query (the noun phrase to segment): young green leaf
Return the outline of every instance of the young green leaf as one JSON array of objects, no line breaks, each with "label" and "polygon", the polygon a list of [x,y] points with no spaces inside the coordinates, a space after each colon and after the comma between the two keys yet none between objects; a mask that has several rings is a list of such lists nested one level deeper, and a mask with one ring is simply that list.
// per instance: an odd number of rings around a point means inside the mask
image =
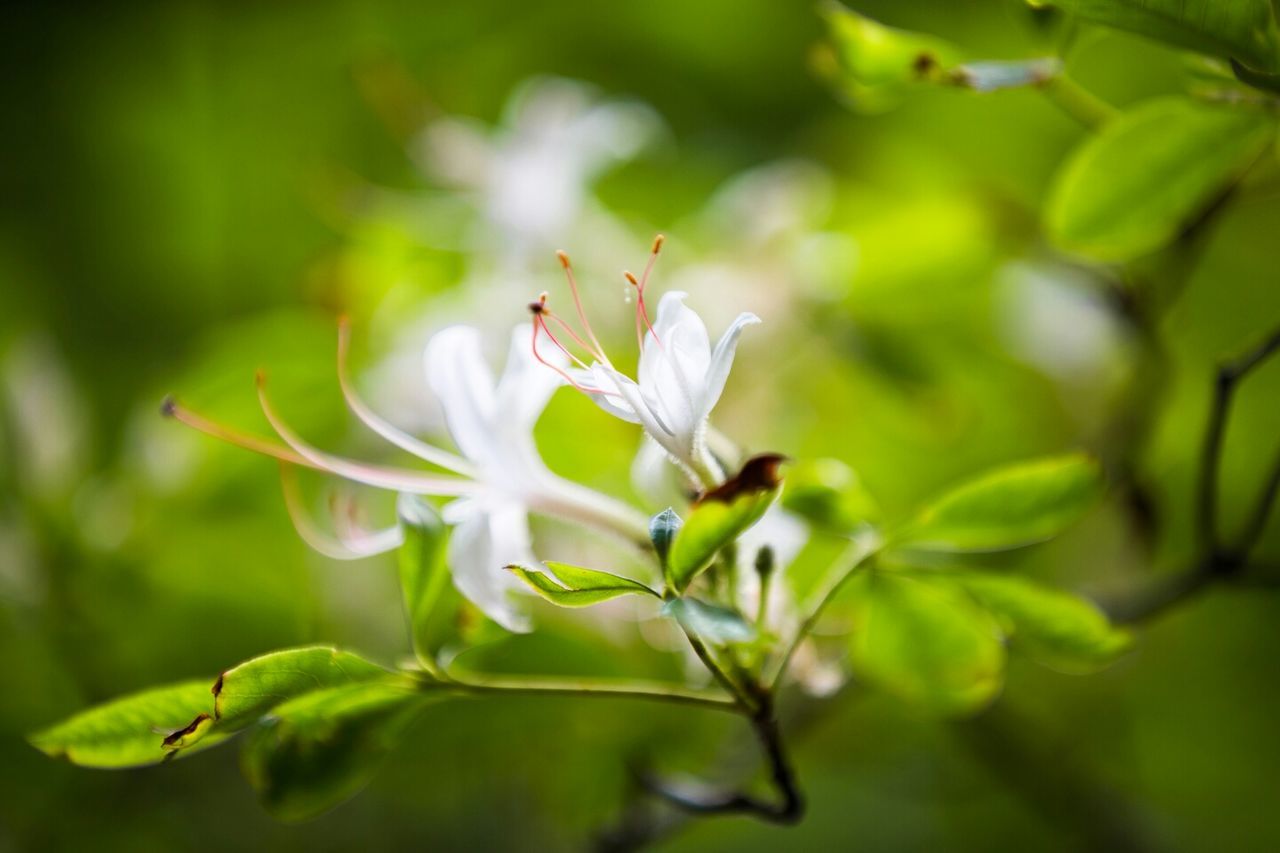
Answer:
[{"label": "young green leaf", "polygon": [[1280,44],[1275,17],[1270,0],[1051,0],[1043,5],[1053,5],[1092,21],[1218,57],[1239,59],[1256,68],[1268,71],[1277,70],[1277,51]]},{"label": "young green leaf", "polygon": [[400,579],[414,652],[425,665],[434,665],[434,658],[448,631],[447,619],[443,617],[442,597],[449,589],[449,572],[445,561],[448,531],[435,508],[419,496],[404,494],[397,501],[397,513],[406,539],[399,550]]},{"label": "young green leaf", "polygon": [[673,541],[683,525],[683,521],[680,517],[672,508],[668,508],[657,514],[651,519],[649,527],[650,537],[661,564],[664,568],[667,564],[670,548]]},{"label": "young green leaf", "polygon": [[1052,239],[1065,249],[1102,261],[1127,261],[1158,249],[1174,238],[1259,154],[1273,134],[1273,121],[1262,112],[1194,102],[1183,98],[1166,98],[1148,102],[1121,116],[1075,151],[1058,177],[1047,206],[1047,228]]},{"label": "young green leaf", "polygon": [[1132,638],[1128,632],[1113,627],[1096,605],[1076,595],[1046,587],[1023,578],[985,573],[966,573],[956,577],[956,582],[996,616],[1018,647],[1040,663],[1065,672],[1088,673],[1105,667],[1131,647]]},{"label": "young green leaf", "polygon": [[757,638],[757,630],[735,610],[708,603],[692,597],[684,597],[667,600],[662,609],[663,615],[676,619],[685,630],[714,645],[722,646],[751,642]]},{"label": "young green leaf", "polygon": [[1004,550],[1043,541],[1057,535],[1078,519],[1100,494],[1102,473],[1095,460],[1079,453],[1027,462],[993,470],[946,493],[891,538],[897,549],[967,552]]},{"label": "young green leaf", "polygon": [[328,646],[311,646],[274,652],[254,658],[223,673],[213,686],[214,714],[218,731],[232,731],[243,727],[281,703],[320,689],[383,679],[390,675],[389,671],[354,654]]},{"label": "young green leaf", "polygon": [[855,622],[851,639],[851,659],[855,676],[913,703],[941,714],[963,714],[981,709],[996,696],[1002,685],[1005,655],[997,627],[991,617],[962,592],[945,585],[882,572],[870,572],[855,580]]},{"label": "young green leaf", "polygon": [[926,34],[891,28],[833,2],[822,4],[820,11],[826,22],[835,51],[837,81],[857,108],[868,111],[881,110],[894,105],[908,88],[917,83],[940,79],[942,69],[951,67],[960,60],[960,51],[948,42]]},{"label": "young green leaf", "polygon": [[540,596],[553,603],[565,607],[584,607],[629,594],[642,594],[659,597],[658,593],[638,581],[604,572],[547,560],[545,564],[551,574],[516,565],[506,567]]},{"label": "young green leaf", "polygon": [[777,496],[782,481],[778,474],[778,468],[784,458],[776,454],[763,454],[747,461],[739,473],[717,488],[704,495],[694,507],[672,543],[666,567],[668,582],[678,592],[683,592],[698,573],[708,567],[718,552],[758,521]]},{"label": "young green leaf", "polygon": [[788,472],[787,485],[782,496],[783,506],[789,511],[825,529],[840,533],[848,533],[879,518],[880,512],[876,502],[863,486],[856,472],[844,463],[834,459],[825,458],[800,461]]},{"label": "young green leaf", "polygon": [[309,819],[344,802],[365,787],[406,728],[430,699],[402,680],[391,678],[381,681],[345,685],[312,692],[283,703],[249,731],[241,753],[242,770],[269,813],[282,820],[291,821]]},{"label": "young green leaf", "polygon": [[214,708],[209,679],[202,679],[155,688],[121,697],[81,712],[63,722],[30,736],[31,744],[51,757],[64,758],[77,765],[101,768],[122,768],[154,764],[176,754],[185,754],[212,746],[226,737],[226,733],[210,729],[208,718]]}]

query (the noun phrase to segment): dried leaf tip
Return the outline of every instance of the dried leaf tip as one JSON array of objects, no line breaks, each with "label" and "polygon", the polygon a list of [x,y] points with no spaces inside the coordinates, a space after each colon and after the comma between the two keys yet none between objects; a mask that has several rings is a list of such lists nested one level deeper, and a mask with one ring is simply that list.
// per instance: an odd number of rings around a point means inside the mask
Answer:
[{"label": "dried leaf tip", "polygon": [[729,503],[738,497],[747,494],[771,491],[778,488],[782,481],[779,471],[781,464],[789,460],[785,455],[774,453],[764,453],[748,459],[739,472],[718,487],[705,493],[697,503],[713,500]]}]

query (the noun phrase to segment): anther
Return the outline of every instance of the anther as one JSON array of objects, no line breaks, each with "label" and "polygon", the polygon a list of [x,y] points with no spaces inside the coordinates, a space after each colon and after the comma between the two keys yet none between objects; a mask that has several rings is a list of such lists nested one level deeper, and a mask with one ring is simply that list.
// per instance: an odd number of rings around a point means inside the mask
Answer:
[{"label": "anther", "polygon": [[557,250],[556,254],[560,262],[565,269],[569,269],[571,265],[569,257],[563,250]]},{"label": "anther", "polygon": [[665,240],[665,235],[660,233],[655,236],[651,249],[651,253],[655,255],[659,253]]}]

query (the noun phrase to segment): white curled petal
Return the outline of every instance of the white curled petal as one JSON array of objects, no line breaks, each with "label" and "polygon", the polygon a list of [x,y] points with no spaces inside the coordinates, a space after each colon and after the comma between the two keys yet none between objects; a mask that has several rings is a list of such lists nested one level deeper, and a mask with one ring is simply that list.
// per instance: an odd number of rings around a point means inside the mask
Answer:
[{"label": "white curled petal", "polygon": [[281,465],[281,479],[287,511],[300,538],[315,551],[332,559],[341,560],[357,560],[395,549],[403,543],[403,531],[397,526],[378,531],[350,528],[343,535],[335,536],[326,533],[307,511],[291,469],[286,465]]},{"label": "white curled petal", "polygon": [[685,293],[674,291],[664,295],[659,305],[657,318],[652,332],[646,336],[638,371],[639,384],[672,430],[678,433],[690,432],[695,428],[706,375],[711,359],[709,336],[701,318],[683,303]]},{"label": "white curled petal", "polygon": [[706,418],[719,400],[731,369],[735,356],[739,337],[746,326],[757,324],[762,321],[754,314],[746,312],[740,314],[716,344],[706,376],[702,399],[699,408],[700,418]]},{"label": "white curled petal", "polygon": [[[512,551],[512,545],[518,545],[519,531],[515,530],[509,517],[495,519],[491,513],[477,508],[453,528],[449,543],[447,557],[454,584],[461,594],[497,623],[514,632],[527,632],[531,626],[526,615],[518,611],[508,596],[514,579],[503,567],[510,562],[527,561],[527,527],[524,528],[525,546],[520,555],[507,561],[499,554]],[[526,524],[521,516],[519,524]]]},{"label": "white curled petal", "polygon": [[424,363],[429,386],[440,401],[451,437],[467,459],[479,463],[491,457],[495,441],[491,428],[495,409],[494,379],[483,356],[479,330],[466,326],[452,326],[435,333],[424,351]]},{"label": "white curled petal", "polygon": [[496,389],[496,403],[498,415],[502,422],[524,432],[531,430],[554,393],[564,382],[564,378],[547,364],[563,369],[568,361],[567,357],[544,337],[538,337],[538,355],[545,363],[540,362],[533,352],[533,343],[529,325],[521,325],[513,329],[510,349],[505,367]]},{"label": "white curled petal", "polygon": [[590,371],[574,370],[575,381],[589,389],[587,394],[603,410],[627,422],[641,424],[642,420],[628,400],[617,392],[611,374],[617,373],[597,363],[592,366]]}]

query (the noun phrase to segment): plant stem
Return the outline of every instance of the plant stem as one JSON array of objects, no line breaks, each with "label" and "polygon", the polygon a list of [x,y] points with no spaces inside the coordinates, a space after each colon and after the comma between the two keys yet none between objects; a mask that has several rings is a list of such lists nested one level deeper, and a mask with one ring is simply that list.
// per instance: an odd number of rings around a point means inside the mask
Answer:
[{"label": "plant stem", "polygon": [[768,681],[771,689],[775,689],[784,675],[797,649],[816,625],[824,609],[843,586],[866,561],[875,554],[879,547],[879,542],[862,539],[853,541],[832,564],[837,567],[831,574],[831,578],[807,616],[798,628],[779,661],[772,676]]},{"label": "plant stem", "polygon": [[1068,115],[1092,131],[1098,129],[1119,113],[1116,109],[1081,86],[1069,77],[1064,71],[1040,87],[1046,96]]}]

